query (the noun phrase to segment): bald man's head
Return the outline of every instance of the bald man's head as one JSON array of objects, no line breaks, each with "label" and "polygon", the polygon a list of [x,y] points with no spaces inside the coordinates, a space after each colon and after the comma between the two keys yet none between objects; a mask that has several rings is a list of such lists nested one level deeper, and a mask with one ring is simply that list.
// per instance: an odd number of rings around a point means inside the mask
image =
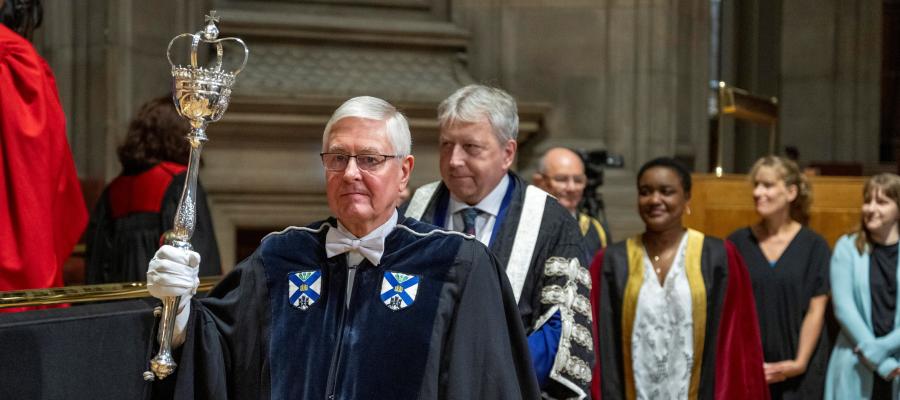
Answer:
[{"label": "bald man's head", "polygon": [[573,151],[566,148],[558,147],[547,151],[541,159],[538,172],[533,175],[534,184],[555,196],[562,205],[571,212],[575,213],[582,198],[586,182],[585,168],[580,156]]}]

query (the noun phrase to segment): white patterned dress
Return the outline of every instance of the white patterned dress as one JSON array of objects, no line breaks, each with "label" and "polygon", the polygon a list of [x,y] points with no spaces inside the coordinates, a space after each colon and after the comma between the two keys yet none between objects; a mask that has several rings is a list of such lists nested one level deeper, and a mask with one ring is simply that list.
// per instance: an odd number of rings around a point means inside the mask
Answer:
[{"label": "white patterned dress", "polygon": [[632,337],[632,359],[637,399],[687,399],[693,362],[693,327],[691,293],[684,263],[687,234],[681,241],[671,268],[667,273],[663,285],[660,285],[652,263],[644,250],[644,276],[638,299]]}]

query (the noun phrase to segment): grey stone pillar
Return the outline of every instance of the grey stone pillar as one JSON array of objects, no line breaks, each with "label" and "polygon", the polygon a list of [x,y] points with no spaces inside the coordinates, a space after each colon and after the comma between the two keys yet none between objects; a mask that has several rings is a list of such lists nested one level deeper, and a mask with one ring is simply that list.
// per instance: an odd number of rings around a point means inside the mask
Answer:
[{"label": "grey stone pillar", "polygon": [[[881,2],[876,1],[798,0],[749,0],[740,2],[728,2],[733,13],[725,22],[735,26],[730,44],[735,48],[726,63],[726,73],[733,77],[736,85],[761,95],[776,95],[780,102],[778,151],[787,145],[798,146],[802,161],[853,161],[868,165],[878,164],[881,49]],[[726,147],[726,154],[734,154],[734,170],[745,171],[754,160],[766,152],[765,129],[738,125],[733,147]]]},{"label": "grey stone pillar", "polygon": [[676,2],[660,1],[611,1],[609,6],[607,87],[606,95],[607,103],[606,134],[611,150],[624,154],[630,165],[634,167],[653,157],[664,155],[672,155],[696,160],[699,168],[706,165],[706,109],[708,58],[708,7],[706,1],[693,0]]},{"label": "grey stone pillar", "polygon": [[107,181],[114,177],[120,170],[114,151],[124,136],[128,122],[142,101],[167,93],[170,89],[169,67],[165,57],[165,46],[170,38],[189,29],[196,29],[202,21],[203,0],[176,1],[98,0],[75,1],[61,0],[44,0],[44,21],[35,42],[40,54],[44,55],[56,75],[58,88],[67,120],[67,132],[79,174],[83,179]]}]

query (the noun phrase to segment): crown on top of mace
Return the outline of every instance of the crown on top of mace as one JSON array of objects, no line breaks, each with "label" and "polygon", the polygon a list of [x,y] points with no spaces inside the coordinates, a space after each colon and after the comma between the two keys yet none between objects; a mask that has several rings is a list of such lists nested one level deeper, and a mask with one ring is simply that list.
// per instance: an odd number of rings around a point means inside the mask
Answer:
[{"label": "crown on top of mace", "polygon": [[[219,120],[227,108],[233,83],[236,77],[245,67],[249,54],[247,46],[241,39],[232,37],[218,38],[219,30],[216,24],[220,20],[214,9],[205,17],[206,25],[202,30],[195,33],[182,33],[171,40],[167,48],[167,56],[173,78],[173,99],[180,114],[191,121],[192,128],[202,133],[207,123]],[[223,69],[224,42],[235,42],[243,51],[243,59],[236,69]],[[175,64],[172,60],[171,48],[175,42],[184,38],[190,38],[190,65]],[[210,66],[198,65],[198,51],[201,44],[214,46],[216,55],[214,64]]]}]

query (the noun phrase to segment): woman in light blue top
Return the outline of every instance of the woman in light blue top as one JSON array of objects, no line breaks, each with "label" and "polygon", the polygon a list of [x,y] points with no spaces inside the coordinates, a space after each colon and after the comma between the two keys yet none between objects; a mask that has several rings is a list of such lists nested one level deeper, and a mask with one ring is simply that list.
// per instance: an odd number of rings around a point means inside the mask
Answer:
[{"label": "woman in light blue top", "polygon": [[843,236],[836,244],[831,262],[830,277],[835,315],[841,326],[841,331],[830,359],[826,382],[826,399],[897,399],[898,384],[895,379],[900,373],[900,328],[900,314],[898,310],[898,251],[900,211],[900,176],[885,173],[869,178],[864,187],[860,229],[855,233]]}]

